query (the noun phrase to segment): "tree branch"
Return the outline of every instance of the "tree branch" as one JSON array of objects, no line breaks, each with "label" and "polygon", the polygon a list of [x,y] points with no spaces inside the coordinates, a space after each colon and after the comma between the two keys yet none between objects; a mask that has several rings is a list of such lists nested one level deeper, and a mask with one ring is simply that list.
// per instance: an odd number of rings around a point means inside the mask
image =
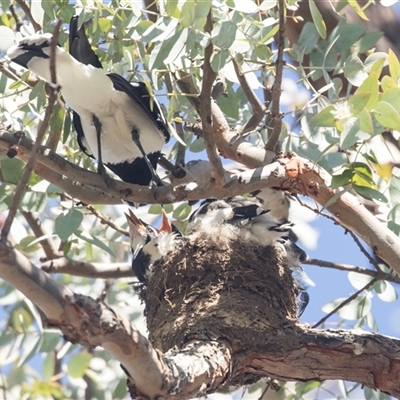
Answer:
[{"label": "tree branch", "polygon": [[[202,86],[199,98],[200,105],[198,111],[201,119],[202,127],[202,134],[205,144],[206,151],[212,167],[212,175],[221,186],[225,183],[225,172],[220,158],[217,151],[217,148],[214,137],[214,124],[211,106],[213,102],[211,95],[213,85],[218,74],[213,70],[210,62],[213,52],[213,45],[210,37],[209,42],[204,51],[203,74]],[[212,29],[212,15],[210,10],[208,15],[205,30],[209,34]]]},{"label": "tree branch", "polygon": [[336,307],[312,326],[312,328],[316,328],[323,323],[333,315],[348,304],[353,300],[359,296],[364,290],[368,290],[370,287],[376,283],[378,279],[377,278],[373,278],[372,280],[365,285],[343,301]]},{"label": "tree branch", "polygon": [[56,282],[47,274],[36,267],[20,253],[7,247],[4,243],[0,243],[0,277],[8,282],[23,293],[39,307],[46,315],[50,324],[59,328],[68,340],[89,347],[101,346],[117,360],[121,362],[133,382],[136,395],[151,399],[163,397],[181,399],[203,395],[211,389],[215,390],[221,383],[229,372],[230,358],[230,351],[225,345],[215,342],[192,342],[180,351],[174,348],[163,356],[153,348],[150,342],[136,330],[136,328],[106,305],[89,297],[73,293],[69,288]]},{"label": "tree branch", "polygon": [[122,278],[133,278],[135,275],[132,269],[131,263],[93,263],[74,260],[68,257],[62,257],[41,263],[39,267],[44,271],[50,274],[60,273],[84,277],[106,279],[113,278],[117,279]]},{"label": "tree branch", "polygon": [[259,124],[265,116],[267,109],[260,101],[254,92],[249,85],[247,80],[245,76],[241,71],[235,59],[232,60],[236,75],[239,81],[239,83],[251,106],[253,111],[253,115],[245,125],[238,130],[238,134],[241,135],[252,131],[257,128]]},{"label": "tree branch", "polygon": [[36,32],[40,31],[42,28],[40,24],[35,21],[35,19],[34,19],[29,6],[24,0],[16,0],[16,2],[21,8],[27,16],[31,22],[35,31]]},{"label": "tree branch", "polygon": [[278,379],[299,381],[337,379],[358,382],[372,388],[376,388],[397,398],[400,396],[400,386],[397,378],[400,373],[400,360],[398,356],[400,349],[400,340],[372,333],[355,330],[333,330],[311,329],[306,326],[301,326],[295,336],[291,337],[295,340],[291,345],[290,355],[278,349],[267,352],[249,353],[242,358],[233,373],[238,375],[247,373],[251,374],[268,375]]},{"label": "tree branch", "polygon": [[283,58],[285,25],[286,9],[285,0],[279,0],[279,17],[278,50],[276,66],[275,80],[272,89],[272,100],[271,113],[274,123],[273,131],[266,144],[264,149],[273,151],[278,143],[281,131],[283,115],[280,110],[280,103],[283,68],[284,62]]},{"label": "tree branch", "polygon": [[[20,210],[22,214],[28,223],[34,234],[38,238],[44,237],[47,234],[43,230],[39,219],[36,215],[35,217],[32,212]],[[40,243],[46,256],[46,258],[50,260],[60,257],[60,253],[57,250],[50,238],[41,239]]]},{"label": "tree branch", "polygon": [[394,275],[380,271],[380,272],[361,267],[346,264],[331,262],[323,260],[314,259],[310,259],[303,262],[303,264],[312,265],[334,269],[340,270],[342,271],[359,273],[359,274],[371,276],[371,277],[395,283],[400,284],[400,276]]},{"label": "tree branch", "polygon": [[[73,197],[85,201],[89,198],[91,203],[100,204],[118,204],[122,199],[132,202],[141,204],[160,203],[164,204],[186,200],[197,200],[211,196],[226,197],[248,193],[266,187],[279,187],[285,180],[285,169],[277,163],[253,170],[248,170],[238,174],[227,175],[227,180],[224,187],[210,181],[193,184],[193,177],[196,181],[188,168],[188,175],[177,184],[160,187],[153,189],[148,187],[130,184],[111,179],[112,185],[107,186],[102,177],[98,174],[79,167],[69,162],[43,146],[40,146],[36,161],[35,171],[42,176],[43,168],[46,168],[46,179],[65,190]],[[11,147],[16,148],[16,156],[26,162],[32,148],[32,141],[26,137],[18,138],[7,132],[0,130],[0,150],[8,151]]]}]

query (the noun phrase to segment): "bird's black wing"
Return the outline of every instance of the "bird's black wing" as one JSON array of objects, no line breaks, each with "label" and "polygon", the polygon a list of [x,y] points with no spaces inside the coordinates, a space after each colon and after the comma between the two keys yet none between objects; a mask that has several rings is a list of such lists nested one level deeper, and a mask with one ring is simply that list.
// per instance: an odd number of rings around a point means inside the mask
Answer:
[{"label": "bird's black wing", "polygon": [[253,219],[269,212],[269,210],[265,210],[255,203],[241,206],[232,207],[233,212],[233,216],[228,222],[232,224],[244,224],[249,221]]},{"label": "bird's black wing", "polygon": [[87,38],[83,23],[80,29],[78,29],[78,16],[73,16],[70,22],[69,37],[69,53],[78,61],[86,65],[91,65],[97,68],[102,68],[102,64],[100,63],[99,59],[93,50]]},{"label": "bird's black wing", "polygon": [[209,212],[220,209],[229,207],[227,203],[223,200],[210,199],[206,199],[201,202],[201,203],[199,207],[194,211],[193,211],[189,217],[189,222],[193,222],[196,218],[203,216]]},{"label": "bird's black wing", "polygon": [[115,73],[108,73],[107,75],[111,80],[115,89],[124,92],[142,108],[155,124],[161,132],[162,131],[166,142],[168,142],[170,138],[170,134],[168,130],[168,126],[162,111],[157,101],[151,98],[146,86],[143,82],[129,82],[123,77]]}]

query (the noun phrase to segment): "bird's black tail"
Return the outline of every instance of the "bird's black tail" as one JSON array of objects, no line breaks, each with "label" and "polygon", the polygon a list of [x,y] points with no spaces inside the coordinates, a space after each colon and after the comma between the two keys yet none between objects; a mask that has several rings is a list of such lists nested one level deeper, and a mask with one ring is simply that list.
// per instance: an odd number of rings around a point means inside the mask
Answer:
[{"label": "bird's black tail", "polygon": [[86,65],[91,65],[97,68],[103,68],[97,56],[93,50],[87,38],[85,31],[85,26],[89,23],[84,22],[78,30],[78,16],[73,16],[70,22],[69,47],[69,53],[78,61]]}]

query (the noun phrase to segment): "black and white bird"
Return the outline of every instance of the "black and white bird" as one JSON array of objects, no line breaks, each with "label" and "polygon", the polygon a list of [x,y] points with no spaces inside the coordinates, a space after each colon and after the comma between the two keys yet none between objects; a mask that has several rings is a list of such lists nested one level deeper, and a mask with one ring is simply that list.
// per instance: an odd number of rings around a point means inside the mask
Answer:
[{"label": "black and white bird", "polygon": [[[70,46],[70,54],[60,47],[56,46],[56,68],[57,82],[61,87],[62,94],[67,104],[74,111],[73,120],[78,137],[78,143],[82,151],[98,160],[98,170],[105,175],[104,164],[124,181],[141,185],[147,185],[152,181],[160,182],[155,170],[163,146],[170,138],[167,123],[158,102],[151,95],[143,82],[129,82],[123,77],[115,73],[106,73],[102,68],[100,61],[90,46],[83,27],[77,28],[77,17],[71,19]],[[28,69],[46,81],[51,83],[50,66],[50,49],[52,34],[37,34],[20,40],[19,44],[10,48],[6,54],[12,61]]]},{"label": "black and white bird", "polygon": [[265,210],[258,204],[253,201],[240,197],[235,197],[223,200],[205,200],[198,209],[193,212],[189,219],[189,230],[193,231],[203,229],[206,231],[214,231],[220,229],[225,230],[220,234],[223,236],[239,235],[242,240],[254,242],[263,246],[269,246],[288,236],[293,224],[289,222],[285,223],[280,223],[271,215],[270,210]]},{"label": "black and white bird", "polygon": [[292,241],[290,234],[293,226],[292,222],[280,222],[272,216],[271,211],[263,208],[260,204],[242,197],[235,197],[226,199],[218,200],[207,199],[190,216],[188,230],[192,233],[203,231],[215,240],[229,242],[233,239],[237,239],[262,246],[276,246],[280,248],[286,264],[291,267],[298,289],[298,313],[300,317],[309,302],[309,296],[305,289],[313,283],[301,269],[301,263],[307,260],[308,256],[303,250]]},{"label": "black and white bird", "polygon": [[132,268],[136,276],[141,283],[147,284],[153,272],[153,267],[154,263],[176,248],[179,240],[179,233],[173,228],[166,214],[162,209],[162,222],[161,227],[157,229],[137,218],[133,212],[129,209],[129,214],[125,214],[127,219],[130,237],[130,241],[132,254]]}]

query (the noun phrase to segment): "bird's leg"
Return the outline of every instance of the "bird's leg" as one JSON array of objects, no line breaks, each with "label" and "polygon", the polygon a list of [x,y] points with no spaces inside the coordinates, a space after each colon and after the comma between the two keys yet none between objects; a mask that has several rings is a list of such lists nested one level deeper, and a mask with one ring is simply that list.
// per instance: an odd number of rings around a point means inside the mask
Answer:
[{"label": "bird's leg", "polygon": [[158,187],[163,185],[163,184],[160,177],[157,174],[153,166],[147,156],[143,148],[139,138],[139,132],[135,127],[131,132],[132,138],[134,142],[142,154],[143,157],[146,163],[150,170],[152,177],[152,181],[156,183]]},{"label": "bird's leg", "polygon": [[96,135],[98,152],[98,156],[97,160],[98,164],[98,173],[103,176],[104,180],[109,187],[111,182],[110,178],[107,173],[102,160],[101,138],[102,125],[100,121],[97,117],[97,116],[93,114],[92,120],[96,131]]}]

